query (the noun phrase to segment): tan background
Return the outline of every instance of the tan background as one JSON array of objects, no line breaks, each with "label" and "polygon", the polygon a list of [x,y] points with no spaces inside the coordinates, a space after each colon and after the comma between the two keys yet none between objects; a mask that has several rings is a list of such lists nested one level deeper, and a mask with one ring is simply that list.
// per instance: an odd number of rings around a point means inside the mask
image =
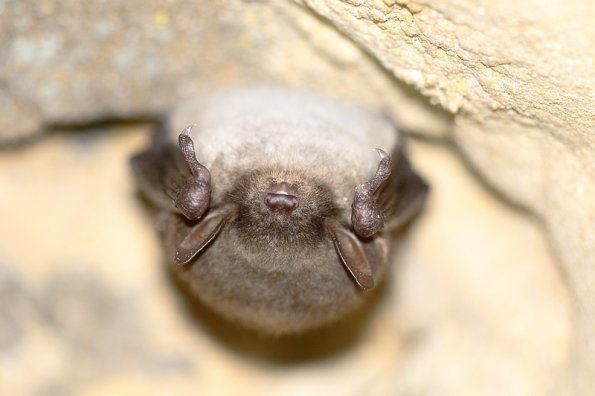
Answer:
[{"label": "tan background", "polygon": [[[151,1],[77,2],[27,1],[0,3],[0,139],[10,147],[0,153],[0,385],[10,394],[159,393],[225,394],[231,386],[250,394],[327,393],[331,390],[352,394],[575,394],[588,395],[595,391],[595,227],[594,84],[595,7],[591,1],[365,1],[227,1]],[[434,188],[427,210],[398,249],[392,283],[357,333],[323,356],[273,360],[270,355],[296,353],[285,341],[265,342],[210,327],[188,315],[175,287],[167,278],[150,220],[134,194],[125,159],[146,142],[148,126],[88,125],[94,121],[156,118],[185,96],[219,86],[254,80],[274,80],[315,89],[340,98],[383,109],[422,139],[412,142],[413,160]],[[321,334],[295,343],[314,349],[333,337]],[[263,356],[230,339],[271,351]],[[55,131],[38,140],[22,140],[48,129]],[[82,125],[78,131],[57,132],[71,125]]]}]

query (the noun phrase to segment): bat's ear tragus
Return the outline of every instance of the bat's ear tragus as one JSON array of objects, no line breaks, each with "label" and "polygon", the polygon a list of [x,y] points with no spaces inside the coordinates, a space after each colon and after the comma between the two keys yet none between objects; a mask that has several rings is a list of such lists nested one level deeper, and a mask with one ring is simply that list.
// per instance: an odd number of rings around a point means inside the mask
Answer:
[{"label": "bat's ear tragus", "polygon": [[199,163],[196,157],[194,146],[190,133],[192,126],[187,126],[179,136],[178,140],[180,149],[192,175],[179,190],[175,200],[175,205],[185,217],[191,220],[197,220],[205,213],[208,208],[210,203],[211,187],[211,176],[209,171],[206,167]]}]

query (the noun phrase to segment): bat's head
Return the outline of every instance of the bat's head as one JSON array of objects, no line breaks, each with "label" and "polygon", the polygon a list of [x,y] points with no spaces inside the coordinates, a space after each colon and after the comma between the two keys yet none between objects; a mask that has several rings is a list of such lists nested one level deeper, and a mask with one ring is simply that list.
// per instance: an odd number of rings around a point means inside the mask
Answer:
[{"label": "bat's head", "polygon": [[[350,226],[339,219],[339,208],[335,205],[334,194],[326,182],[309,177],[304,170],[272,167],[263,169],[255,169],[238,175],[230,190],[224,195],[223,202],[217,203],[205,214],[179,244],[175,259],[178,264],[186,264],[213,241],[224,227],[234,227],[239,238],[245,241],[247,246],[285,251],[289,254],[296,249],[305,249],[331,239],[339,258],[362,288],[367,289],[374,287],[372,272],[361,242],[355,234],[367,239],[383,227],[383,213],[373,195],[390,175],[391,158],[385,153],[379,150],[381,161],[375,176],[370,180],[355,187]],[[192,175],[178,191],[190,190],[193,194],[178,194],[176,205],[189,220],[195,220],[204,214],[210,201],[210,172],[196,160],[193,144],[187,131],[180,136],[180,148]]]}]

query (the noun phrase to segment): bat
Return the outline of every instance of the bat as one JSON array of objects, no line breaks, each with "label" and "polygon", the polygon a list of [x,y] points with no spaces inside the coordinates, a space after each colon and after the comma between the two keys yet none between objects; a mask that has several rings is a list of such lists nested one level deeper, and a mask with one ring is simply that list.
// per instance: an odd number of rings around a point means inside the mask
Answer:
[{"label": "bat", "polygon": [[202,303],[225,318],[257,332],[273,335],[304,332],[332,322],[356,309],[382,280],[388,262],[387,233],[410,222],[423,207],[429,188],[425,181],[414,171],[405,154],[402,137],[388,118],[355,105],[340,103],[311,92],[267,85],[256,85],[224,90],[192,98],[176,108],[157,130],[149,147],[131,159],[132,169],[140,191],[159,212],[157,226],[176,275]]}]

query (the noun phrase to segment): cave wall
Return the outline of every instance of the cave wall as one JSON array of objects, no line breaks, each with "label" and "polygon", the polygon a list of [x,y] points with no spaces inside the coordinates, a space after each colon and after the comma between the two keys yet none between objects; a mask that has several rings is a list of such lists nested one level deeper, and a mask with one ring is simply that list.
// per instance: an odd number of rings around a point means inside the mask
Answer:
[{"label": "cave wall", "polygon": [[65,126],[83,125],[103,120],[156,119],[188,95],[222,86],[257,80],[278,81],[288,85],[311,88],[345,100],[383,109],[404,127],[432,140],[452,143],[472,172],[503,198],[527,210],[539,220],[573,297],[573,349],[570,353],[568,374],[562,389],[586,396],[595,389],[595,142],[595,26],[595,5],[589,0],[562,2],[530,0],[515,1],[459,0],[413,2],[408,0],[348,1],[262,1],[218,0],[206,2],[113,1],[108,4],[98,1],[25,1],[0,3],[0,141],[5,147]]}]

